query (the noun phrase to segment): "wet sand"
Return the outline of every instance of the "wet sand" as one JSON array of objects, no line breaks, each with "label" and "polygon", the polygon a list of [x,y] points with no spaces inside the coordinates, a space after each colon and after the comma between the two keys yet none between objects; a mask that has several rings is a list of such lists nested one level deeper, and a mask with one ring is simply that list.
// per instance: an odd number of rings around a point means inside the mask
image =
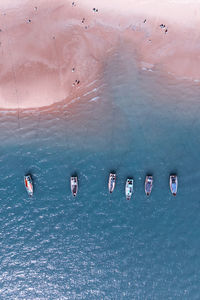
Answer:
[{"label": "wet sand", "polygon": [[53,1],[24,1],[22,5],[19,0],[11,1],[2,0],[0,7],[0,48],[1,58],[0,63],[1,67],[0,78],[0,109],[20,109],[44,107],[61,101],[70,102],[74,97],[79,97],[87,92],[89,84],[95,81],[96,77],[101,75],[107,57],[121,44],[133,50],[137,55],[138,66],[147,70],[161,70],[172,74],[177,77],[186,78],[194,80],[200,79],[199,33],[196,29],[198,18],[198,4],[187,4],[169,1],[163,5],[153,0],[140,2],[136,1],[125,1],[116,3],[112,0],[107,4],[106,0],[100,1],[65,1],[61,0]]}]

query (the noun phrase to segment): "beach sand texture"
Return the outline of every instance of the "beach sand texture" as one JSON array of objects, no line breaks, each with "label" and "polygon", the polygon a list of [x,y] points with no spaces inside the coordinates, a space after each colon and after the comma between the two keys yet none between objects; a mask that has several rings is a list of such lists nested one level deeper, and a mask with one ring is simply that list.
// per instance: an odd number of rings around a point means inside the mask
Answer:
[{"label": "beach sand texture", "polygon": [[52,0],[38,1],[2,0],[0,6],[0,109],[20,109],[44,107],[62,101],[68,102],[74,97],[80,96],[87,91],[87,87],[102,71],[106,57],[122,43],[136,54],[138,66],[144,69],[158,70],[169,73],[176,77],[194,80],[200,79],[200,43],[198,26],[200,19],[200,3],[189,1],[176,1],[168,0],[163,2],[152,0],[145,1],[133,0],[116,1],[96,0],[84,0],[74,1]]}]

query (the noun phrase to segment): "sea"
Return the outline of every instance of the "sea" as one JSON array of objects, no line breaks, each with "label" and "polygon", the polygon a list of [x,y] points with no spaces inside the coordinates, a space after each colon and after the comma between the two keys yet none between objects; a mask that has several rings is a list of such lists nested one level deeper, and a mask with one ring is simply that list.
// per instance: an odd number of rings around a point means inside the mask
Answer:
[{"label": "sea", "polygon": [[[89,83],[84,94],[71,100],[70,103],[62,102],[54,105],[54,108],[6,111],[0,111],[0,279],[0,300],[22,299],[28,300],[101,299],[154,299],[158,300],[177,299],[200,299],[200,116],[200,85],[198,81],[176,78],[171,74],[165,74],[158,69],[141,69],[131,51],[126,53],[116,49],[105,62],[103,71],[94,81]],[[30,199],[25,191],[23,179],[26,173],[31,173],[34,184],[34,196]],[[177,197],[172,196],[169,187],[169,177],[171,173],[177,173],[179,182]],[[134,193],[130,202],[125,199],[125,182],[128,177],[134,178]],[[144,191],[144,181],[147,174],[154,175],[154,184],[151,196],[147,198]],[[70,175],[78,174],[79,188],[77,197],[72,197],[70,189]],[[108,176],[111,171],[115,171],[117,175],[116,187],[112,195],[108,194]]]}]

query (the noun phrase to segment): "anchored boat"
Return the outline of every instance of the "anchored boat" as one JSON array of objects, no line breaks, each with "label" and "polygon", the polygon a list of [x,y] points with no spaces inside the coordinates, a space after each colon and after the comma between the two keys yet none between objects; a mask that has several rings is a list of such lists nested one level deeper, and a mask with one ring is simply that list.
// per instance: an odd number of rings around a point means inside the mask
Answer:
[{"label": "anchored boat", "polygon": [[178,184],[178,180],[177,175],[170,175],[170,188],[171,192],[175,197],[177,193]]},{"label": "anchored boat", "polygon": [[125,190],[126,199],[129,200],[130,200],[133,192],[133,179],[128,178],[126,181]]},{"label": "anchored boat", "polygon": [[70,179],[71,187],[71,191],[73,196],[75,197],[77,195],[78,189],[78,178],[75,176],[71,176],[71,181]]},{"label": "anchored boat", "polygon": [[145,192],[148,197],[151,193],[153,186],[153,176],[148,175],[147,177],[146,175],[145,184]]},{"label": "anchored boat", "polygon": [[116,183],[116,174],[114,173],[110,173],[109,178],[108,185],[108,189],[111,194],[114,190]]},{"label": "anchored boat", "polygon": [[26,190],[28,194],[28,195],[32,197],[33,195],[33,184],[32,180],[31,175],[27,175],[25,176],[24,177],[24,182]]}]

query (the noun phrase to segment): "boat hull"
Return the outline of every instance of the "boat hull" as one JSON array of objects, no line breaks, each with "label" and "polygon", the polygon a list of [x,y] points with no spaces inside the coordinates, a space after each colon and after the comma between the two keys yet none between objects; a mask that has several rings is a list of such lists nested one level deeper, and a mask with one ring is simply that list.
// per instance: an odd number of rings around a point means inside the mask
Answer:
[{"label": "boat hull", "polygon": [[76,196],[78,192],[78,178],[73,176],[72,175],[70,182],[71,188],[71,192],[74,197],[76,197]]},{"label": "boat hull", "polygon": [[109,176],[108,187],[109,193],[112,193],[114,191],[116,183],[116,174],[112,173],[111,172]]},{"label": "boat hull", "polygon": [[29,196],[32,197],[33,195],[33,184],[32,180],[31,175],[28,175],[24,176],[24,182],[26,190]]},{"label": "boat hull", "polygon": [[126,199],[129,200],[131,199],[133,192],[133,179],[127,179],[126,182],[125,187],[125,191]]},{"label": "boat hull", "polygon": [[170,186],[170,190],[173,196],[176,196],[178,187],[178,179],[176,175],[170,175],[170,183],[169,181]]},{"label": "boat hull", "polygon": [[146,176],[145,183],[145,192],[147,196],[151,196],[150,195],[152,191],[153,185],[153,176]]}]

